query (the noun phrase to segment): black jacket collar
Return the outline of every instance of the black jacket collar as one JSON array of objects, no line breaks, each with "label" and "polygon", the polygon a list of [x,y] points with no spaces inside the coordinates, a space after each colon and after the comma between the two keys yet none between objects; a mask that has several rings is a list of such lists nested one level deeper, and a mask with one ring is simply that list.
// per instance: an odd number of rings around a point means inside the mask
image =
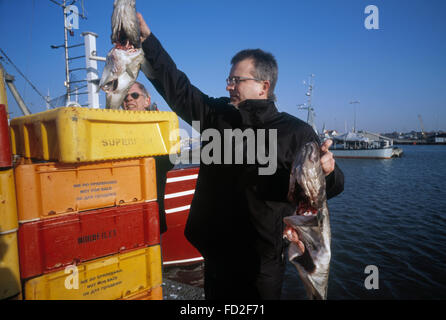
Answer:
[{"label": "black jacket collar", "polygon": [[239,111],[241,116],[243,125],[250,126],[260,126],[265,123],[271,120],[278,112],[273,100],[271,99],[267,99],[257,100],[249,99],[241,102],[238,106]]}]

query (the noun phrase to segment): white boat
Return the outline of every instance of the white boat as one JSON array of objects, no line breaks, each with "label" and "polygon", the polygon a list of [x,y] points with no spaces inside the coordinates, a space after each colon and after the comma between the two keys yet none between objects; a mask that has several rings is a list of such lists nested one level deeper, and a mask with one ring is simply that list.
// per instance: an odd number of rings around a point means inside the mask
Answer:
[{"label": "white boat", "polygon": [[394,150],[392,142],[388,140],[373,140],[358,133],[352,132],[348,132],[348,133],[338,136],[333,137],[333,145],[330,149],[335,158],[347,158],[380,159],[391,159],[394,155]]}]

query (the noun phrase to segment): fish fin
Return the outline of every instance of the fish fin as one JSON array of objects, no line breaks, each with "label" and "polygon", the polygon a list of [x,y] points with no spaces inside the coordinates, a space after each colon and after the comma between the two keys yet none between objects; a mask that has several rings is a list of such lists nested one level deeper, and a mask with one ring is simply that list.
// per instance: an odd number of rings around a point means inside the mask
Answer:
[{"label": "fish fin", "polygon": [[321,296],[321,295],[314,287],[310,285],[306,282],[304,282],[304,287],[306,291],[308,299],[311,300],[326,300],[326,297]]},{"label": "fish fin", "polygon": [[132,70],[130,70],[132,69],[128,67],[127,66],[126,71],[129,75],[131,78],[135,78],[136,80],[136,78]]}]

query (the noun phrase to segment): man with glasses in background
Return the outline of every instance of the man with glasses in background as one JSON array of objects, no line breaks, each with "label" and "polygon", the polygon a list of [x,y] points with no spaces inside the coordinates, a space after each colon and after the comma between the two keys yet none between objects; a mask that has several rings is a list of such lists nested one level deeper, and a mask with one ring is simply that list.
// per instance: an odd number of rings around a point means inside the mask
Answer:
[{"label": "man with glasses in background", "polygon": [[124,110],[137,111],[159,111],[155,104],[151,104],[151,99],[150,95],[144,86],[144,85],[136,81],[130,88],[127,95],[124,99],[122,106]]},{"label": "man with glasses in background", "polygon": [[[160,234],[167,232],[166,213],[165,215],[164,199],[167,176],[167,172],[173,168],[173,164],[170,162],[169,155],[162,155],[160,156],[155,156],[155,161],[157,181],[157,199],[159,210],[159,214]],[[151,97],[144,85],[139,82],[135,82],[130,88],[123,102],[122,107],[124,110],[133,111],[159,111],[156,104],[151,104]]]},{"label": "man with glasses in background", "polygon": [[[262,164],[258,157],[256,163],[228,164],[226,160],[234,157],[234,147],[226,148],[224,143],[220,149],[214,151],[225,161],[221,163],[205,163],[201,157],[200,170],[184,235],[203,255],[205,262],[205,299],[280,299],[285,266],[284,254],[286,245],[283,239],[283,217],[293,214],[296,208],[287,199],[291,167],[297,154],[305,143],[319,140],[318,136],[308,124],[288,114],[278,111],[275,105],[274,87],[277,81],[278,70],[276,60],[271,54],[258,49],[242,50],[231,59],[232,68],[226,81],[229,97],[211,98],[192,85],[186,75],[176,67],[174,62],[148,27],[142,16],[138,13],[141,32],[141,40],[146,59],[154,71],[150,80],[156,89],[172,109],[184,120],[192,126],[192,121],[200,121],[200,134],[207,129],[216,130],[223,138],[225,130],[254,130],[257,140],[258,130],[276,130],[277,141],[266,140],[266,145],[274,144],[277,151],[277,170],[271,175],[260,175],[258,169]],[[321,162],[327,184],[327,199],[343,191],[343,173],[336,165],[332,154],[328,151],[331,141],[323,143]],[[246,151],[246,143],[242,142],[242,150]],[[203,150],[207,141],[203,141]]]}]

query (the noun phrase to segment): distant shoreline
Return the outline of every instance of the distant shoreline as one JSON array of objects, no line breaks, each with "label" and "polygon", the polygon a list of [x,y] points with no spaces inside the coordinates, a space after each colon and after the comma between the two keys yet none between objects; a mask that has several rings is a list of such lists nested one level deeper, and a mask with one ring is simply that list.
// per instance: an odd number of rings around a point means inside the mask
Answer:
[{"label": "distant shoreline", "polygon": [[397,145],[446,145],[446,143],[445,142],[437,143],[432,142],[414,141],[395,141],[394,139],[394,146]]}]

